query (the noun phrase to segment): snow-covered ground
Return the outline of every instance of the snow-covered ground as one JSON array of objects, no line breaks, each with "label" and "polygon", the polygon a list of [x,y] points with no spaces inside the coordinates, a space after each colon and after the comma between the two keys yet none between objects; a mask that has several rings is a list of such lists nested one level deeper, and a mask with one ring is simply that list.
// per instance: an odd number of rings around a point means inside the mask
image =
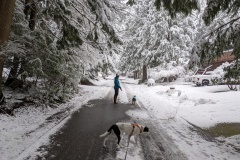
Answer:
[{"label": "snow-covered ground", "polygon": [[[158,85],[149,87],[146,85],[137,85],[135,80],[122,78],[121,81],[132,96],[136,95],[138,103],[142,110],[138,111],[128,111],[129,116],[136,116],[141,119],[149,119],[155,122],[156,127],[163,128],[169,134],[181,151],[185,153],[189,160],[216,159],[223,160],[227,159],[232,160],[239,160],[240,153],[233,149],[232,144],[240,150],[240,136],[235,136],[228,138],[219,137],[220,141],[226,141],[223,143],[205,141],[197,132],[190,130],[191,125],[188,122],[202,128],[207,128],[213,126],[218,123],[225,123],[236,122],[240,123],[240,91],[218,92],[228,90],[228,86],[216,86],[196,87],[191,85],[187,85],[180,82],[176,83],[172,83],[164,86]],[[46,141],[48,137],[60,128],[70,117],[71,113],[75,111],[85,104],[91,99],[102,98],[108,93],[112,85],[112,81],[101,80],[97,82],[97,86],[80,86],[82,90],[72,101],[57,108],[28,107],[24,109],[19,109],[15,111],[15,117],[4,115],[0,115],[0,148],[1,160],[9,160],[24,157],[30,152],[35,150],[39,146],[32,146],[33,142],[39,141],[39,143]],[[128,159],[137,160],[141,159],[142,155],[141,148],[137,147],[130,143]],[[60,111],[64,111],[60,120],[46,123],[46,118],[50,117]],[[122,103],[129,103],[129,96],[124,89],[120,92],[119,101]],[[116,158],[124,158],[126,151],[120,148]],[[148,113],[146,114],[144,108],[146,108]],[[34,134],[31,134],[34,129]],[[114,77],[107,77],[111,79]],[[173,87],[176,89],[169,89]]]},{"label": "snow-covered ground", "polygon": [[[156,85],[152,87],[148,87],[147,85],[135,85],[138,83],[131,79],[126,79],[121,81],[126,83],[127,88],[131,91],[132,95],[136,95],[140,107],[144,107],[149,111],[150,115],[148,118],[154,120],[158,126],[165,129],[175,142],[181,151],[185,153],[189,159],[199,160],[206,159],[222,159],[240,160],[240,153],[231,147],[232,145],[236,148],[240,149],[240,135],[228,138],[220,137],[218,139],[226,142],[224,143],[210,142],[203,139],[197,132],[193,132],[190,128],[191,127],[190,123],[202,128],[206,128],[211,127],[219,123],[233,123],[235,122],[240,123],[240,91],[229,91],[228,87],[224,85],[222,86],[214,86],[196,87],[190,84],[186,85],[180,81],[174,84],[162,86],[163,85]],[[141,113],[137,116],[141,119]],[[146,118],[144,114],[142,118]]]},{"label": "snow-covered ground", "polygon": [[[27,156],[27,154],[35,151],[42,143],[47,141],[50,135],[55,133],[58,129],[62,127],[65,123],[71,116],[71,114],[78,109],[84,104],[86,104],[89,100],[94,99],[101,99],[106,96],[110,89],[110,87],[106,85],[106,81],[101,81],[96,84],[100,86],[86,86],[80,85],[80,93],[68,103],[62,105],[57,108],[41,107],[31,106],[24,108],[14,110],[14,116],[9,116],[4,114],[0,114],[0,160],[10,160],[21,159]],[[54,114],[61,113],[58,115]],[[105,84],[104,86],[101,85]]]}]

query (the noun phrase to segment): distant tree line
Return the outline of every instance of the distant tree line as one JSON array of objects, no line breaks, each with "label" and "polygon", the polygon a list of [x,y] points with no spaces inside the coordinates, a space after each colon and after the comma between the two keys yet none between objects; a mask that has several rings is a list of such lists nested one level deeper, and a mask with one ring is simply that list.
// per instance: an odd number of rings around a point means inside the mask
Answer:
[{"label": "distant tree line", "polygon": [[[128,55],[121,58],[127,62],[121,66],[126,70],[134,70],[134,68],[139,68],[139,66],[148,65],[152,67],[162,64],[170,60],[174,60],[174,56],[177,58],[187,57],[188,51],[191,55],[190,67],[202,64],[207,61],[211,61],[215,58],[221,56],[225,50],[232,49],[235,57],[235,62],[233,65],[226,69],[227,73],[225,78],[231,83],[231,79],[233,79],[234,83],[240,79],[240,69],[239,65],[240,53],[240,15],[239,11],[240,5],[239,0],[224,0],[220,1],[212,0],[201,1],[195,0],[155,0],[154,5],[158,12],[151,10],[152,5],[151,1],[133,0],[129,0],[127,3],[132,6],[137,5],[136,10],[138,14],[133,22],[129,21],[129,28],[133,31],[129,34],[133,36],[127,41],[125,49]],[[187,35],[194,35],[193,39],[188,39],[191,43],[186,46],[191,47],[191,51],[185,49],[181,46],[188,43],[187,39],[181,38],[182,34]],[[173,28],[175,23],[178,27],[175,31],[180,31],[174,37],[172,30],[167,28]],[[192,19],[196,25],[197,19],[200,19],[196,26],[190,26]],[[189,26],[196,29],[194,32],[193,28],[190,32],[185,32]],[[205,6],[203,13],[200,6]],[[198,11],[199,17],[194,10]],[[194,13],[196,17],[191,18]],[[165,34],[166,30],[170,35]],[[181,17],[181,15],[186,16],[186,18]],[[188,22],[183,25],[182,26],[183,22]],[[185,21],[189,17],[189,21]],[[184,32],[180,32],[182,28]],[[144,18],[141,16],[145,14]],[[201,23],[202,20],[205,24]],[[167,16],[164,12],[167,12]],[[158,15],[162,15],[159,18]],[[168,20],[168,16],[171,18]],[[138,29],[139,26],[142,29]],[[180,52],[174,52],[178,50]]]}]

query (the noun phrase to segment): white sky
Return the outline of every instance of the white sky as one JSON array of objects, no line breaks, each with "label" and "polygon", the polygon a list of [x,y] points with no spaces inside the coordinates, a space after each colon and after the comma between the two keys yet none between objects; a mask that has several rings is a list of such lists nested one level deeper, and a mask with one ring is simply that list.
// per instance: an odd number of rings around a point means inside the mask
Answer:
[{"label": "white sky", "polygon": [[[183,153],[191,160],[206,160],[217,159],[222,160],[224,159],[239,160],[240,154],[227,144],[233,145],[239,149],[240,147],[240,136],[235,136],[228,138],[218,137],[226,143],[221,144],[206,141],[194,132],[189,129],[190,125],[186,120],[202,128],[213,126],[218,123],[232,122],[236,122],[240,123],[240,91],[216,92],[228,90],[228,86],[214,86],[196,87],[179,81],[165,86],[160,85],[156,85],[152,87],[147,87],[147,85],[137,85],[137,81],[130,79],[122,79],[121,84],[127,81],[124,85],[123,90],[119,92],[119,103],[129,103],[131,96],[136,95],[140,110],[130,110],[126,113],[135,118],[153,121],[159,129],[164,129]],[[102,80],[95,83],[99,86],[80,86],[81,92],[73,100],[68,103],[63,105],[56,109],[47,108],[43,109],[40,107],[37,108],[31,107],[23,109],[17,109],[14,117],[0,114],[0,148],[1,160],[18,159],[22,159],[30,154],[40,154],[35,151],[42,143],[48,143],[48,139],[50,135],[55,133],[70,118],[72,113],[78,109],[82,105],[87,103],[90,99],[103,98],[112,89],[113,85],[112,77],[109,77],[110,80]],[[46,118],[53,114],[70,107],[71,109],[66,114],[66,118],[61,121],[61,123],[57,122],[50,123],[40,130],[36,130],[38,126],[44,123]],[[142,160],[142,154],[141,147],[137,147],[132,143],[130,143],[127,159],[136,160]],[[126,148],[120,148],[116,157],[120,159],[125,158]],[[170,86],[175,88],[175,90],[169,90]],[[127,89],[130,93],[125,93]],[[123,139],[122,144],[126,141]],[[34,129],[36,131],[31,134]]]}]

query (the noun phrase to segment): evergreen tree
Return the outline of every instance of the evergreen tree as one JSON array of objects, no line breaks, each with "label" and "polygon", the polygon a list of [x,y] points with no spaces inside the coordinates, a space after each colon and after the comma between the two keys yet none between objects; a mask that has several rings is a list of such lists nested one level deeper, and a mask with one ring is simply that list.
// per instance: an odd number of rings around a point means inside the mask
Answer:
[{"label": "evergreen tree", "polygon": [[158,10],[162,7],[168,11],[170,16],[173,18],[177,16],[178,13],[182,13],[186,15],[188,15],[192,13],[192,10],[197,9],[199,8],[197,0],[155,0],[155,5]]},{"label": "evergreen tree", "polygon": [[122,58],[122,62],[126,62],[122,64],[122,68],[129,71],[136,70],[140,68],[145,64],[151,67],[155,67],[160,65],[164,66],[172,61],[178,62],[180,61],[188,61],[193,44],[193,41],[196,35],[196,31],[197,31],[199,27],[197,22],[199,18],[197,12],[195,12],[188,17],[185,17],[181,15],[176,15],[176,19],[171,19],[168,13],[161,7],[158,12],[154,7],[154,3],[150,1],[142,1],[138,0],[133,7],[135,10],[134,16],[129,15],[129,19],[127,22],[127,26],[126,37],[128,37],[125,41],[126,46]]},{"label": "evergreen tree", "polygon": [[[235,63],[234,67],[230,67],[234,70],[229,69],[227,75],[235,79],[240,79],[240,69],[239,65],[240,49],[239,44],[240,30],[239,23],[240,15],[239,11],[240,5],[239,0],[225,0],[221,1],[211,0],[207,0],[207,4],[203,16],[204,23],[209,26],[206,33],[202,35],[199,41],[198,41],[193,49],[193,56],[192,62],[198,63],[200,62],[201,64],[211,62],[214,58],[222,55],[224,50],[231,48],[233,49],[233,54],[235,57]],[[160,0],[156,0],[155,4],[158,10],[162,6],[167,10],[172,17],[176,17],[177,13],[183,13],[187,16],[194,9],[199,8],[196,0],[178,0],[170,1]],[[208,59],[208,62],[205,61]]]},{"label": "evergreen tree", "polygon": [[235,57],[235,65],[225,70],[227,71],[226,77],[229,81],[231,78],[231,74],[233,79],[238,81],[240,78],[240,69],[239,65],[240,49],[239,39],[240,35],[240,26],[239,28],[240,20],[240,16],[239,9],[240,5],[238,1],[236,0],[223,1],[219,1],[209,0],[206,7],[203,15],[203,19],[206,25],[208,25],[205,34],[202,35],[200,39],[196,44],[193,50],[194,57],[200,57],[200,59],[193,61],[196,63],[200,62],[201,64],[206,63],[206,59],[212,61],[215,57],[219,57],[223,54],[225,50],[233,49],[232,53]]},{"label": "evergreen tree", "polygon": [[[11,28],[13,13],[15,5],[15,0],[1,0],[0,3],[0,39],[0,52],[1,52],[4,50],[4,45],[6,45],[7,41],[8,41],[11,29]],[[0,75],[2,75],[4,65],[5,58],[3,54],[3,53],[0,53]],[[0,78],[0,104],[2,104],[4,99],[4,96],[2,90],[2,76]]]},{"label": "evergreen tree", "polygon": [[118,36],[115,32],[115,18],[120,18],[116,14],[116,0],[109,1],[105,0],[96,1],[88,0],[83,2],[79,1],[37,0],[18,0],[16,4],[14,15],[14,22],[12,26],[12,32],[10,38],[9,47],[1,51],[7,56],[7,62],[5,67],[11,70],[8,78],[5,84],[14,88],[22,86],[13,82],[19,81],[32,92],[35,93],[31,95],[39,98],[45,103],[52,103],[56,101],[63,101],[69,99],[78,89],[78,85],[81,80],[95,77],[100,69],[110,62],[112,50],[115,50],[121,42]]}]

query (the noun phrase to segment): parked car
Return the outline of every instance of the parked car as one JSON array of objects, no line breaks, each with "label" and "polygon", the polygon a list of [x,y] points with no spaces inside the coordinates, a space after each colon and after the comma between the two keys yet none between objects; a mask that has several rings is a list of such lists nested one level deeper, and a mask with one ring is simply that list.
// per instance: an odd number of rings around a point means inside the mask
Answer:
[{"label": "parked car", "polygon": [[214,73],[210,71],[208,72],[207,72],[203,75],[193,75],[192,78],[192,82],[198,86],[212,85],[214,81],[215,83],[217,78],[218,79],[219,79],[220,81],[221,77],[222,76],[214,74]]}]

